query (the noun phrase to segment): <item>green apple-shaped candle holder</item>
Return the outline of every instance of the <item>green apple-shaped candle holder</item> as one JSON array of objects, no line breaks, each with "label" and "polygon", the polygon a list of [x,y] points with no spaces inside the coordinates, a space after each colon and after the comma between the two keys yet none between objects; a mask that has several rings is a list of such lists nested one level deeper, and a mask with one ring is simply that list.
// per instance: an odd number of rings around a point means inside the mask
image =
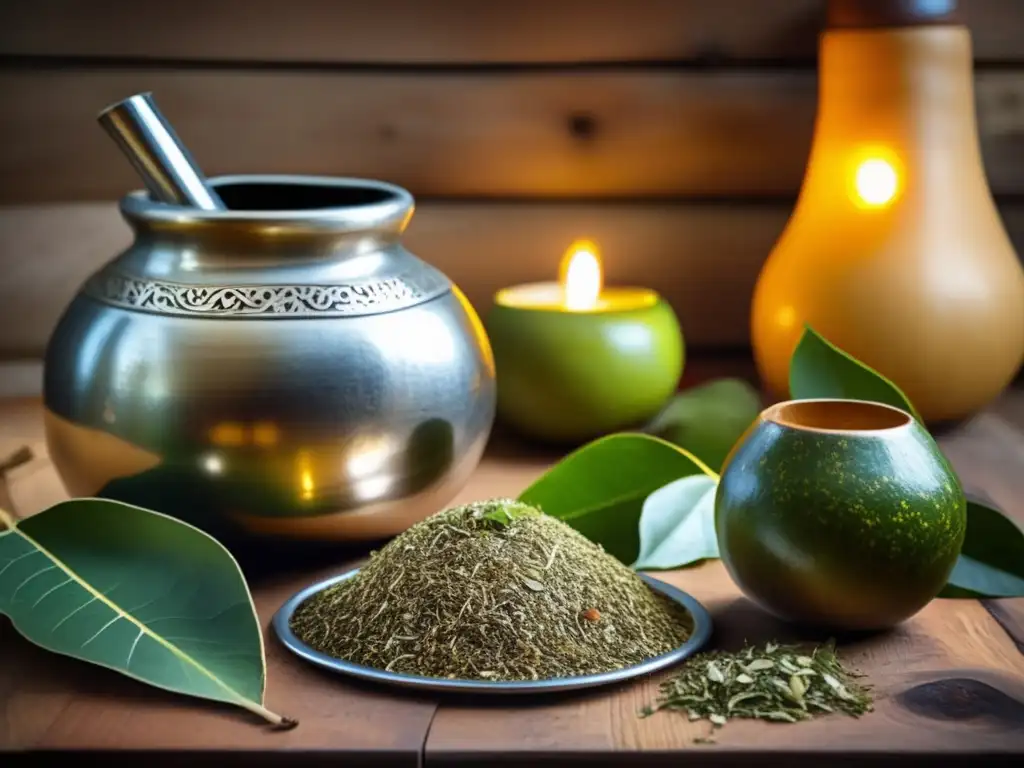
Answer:
[{"label": "green apple-shaped candle holder", "polygon": [[611,432],[638,426],[655,415],[678,386],[683,368],[685,351],[683,335],[673,309],[653,290],[634,287],[603,287],[601,261],[593,242],[578,241],[569,248],[562,262],[560,281],[520,285],[500,290],[484,322],[493,348],[498,385],[497,413],[500,420],[523,435],[548,442],[566,444],[583,442]]}]

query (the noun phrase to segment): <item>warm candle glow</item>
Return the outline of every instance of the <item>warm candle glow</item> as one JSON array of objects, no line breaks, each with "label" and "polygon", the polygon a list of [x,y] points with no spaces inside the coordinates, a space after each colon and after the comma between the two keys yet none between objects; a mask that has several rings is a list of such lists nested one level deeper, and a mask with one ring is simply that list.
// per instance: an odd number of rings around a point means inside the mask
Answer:
[{"label": "warm candle glow", "polygon": [[858,165],[855,175],[855,189],[861,203],[871,207],[881,207],[891,202],[896,194],[898,186],[898,175],[893,165],[886,160],[879,158],[871,158],[863,161]]},{"label": "warm candle glow", "polygon": [[564,302],[566,309],[577,311],[585,311],[594,309],[601,293],[602,283],[602,269],[596,246],[588,241],[579,241],[571,246],[567,251],[561,265],[561,280],[564,290]]},{"label": "warm candle glow", "polygon": [[301,474],[301,482],[302,498],[306,500],[312,499],[315,487],[311,471],[306,470]]},{"label": "warm candle glow", "polygon": [[518,285],[502,289],[496,293],[495,300],[498,305],[574,315],[631,311],[654,306],[659,300],[658,294],[650,289],[625,286],[604,287],[603,270],[598,248],[591,240],[577,240],[565,252],[559,266],[558,280]]},{"label": "warm candle glow", "polygon": [[308,451],[303,450],[299,452],[297,459],[299,472],[300,494],[301,499],[307,501],[313,499],[315,490],[315,483],[313,475],[312,457]]}]

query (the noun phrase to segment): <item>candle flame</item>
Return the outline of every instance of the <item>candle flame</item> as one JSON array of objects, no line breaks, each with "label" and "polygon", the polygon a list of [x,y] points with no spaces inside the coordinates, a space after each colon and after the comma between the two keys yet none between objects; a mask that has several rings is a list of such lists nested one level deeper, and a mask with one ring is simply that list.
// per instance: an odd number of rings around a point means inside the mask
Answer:
[{"label": "candle flame", "polygon": [[570,246],[563,259],[561,272],[564,292],[564,304],[567,310],[583,311],[595,308],[602,286],[602,267],[596,246],[591,241],[580,241]]}]

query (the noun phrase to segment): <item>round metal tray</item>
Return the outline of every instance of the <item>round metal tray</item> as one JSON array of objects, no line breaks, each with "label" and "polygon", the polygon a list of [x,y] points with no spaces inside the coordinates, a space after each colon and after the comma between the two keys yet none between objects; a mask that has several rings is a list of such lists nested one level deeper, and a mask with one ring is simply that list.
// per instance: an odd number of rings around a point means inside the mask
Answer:
[{"label": "round metal tray", "polygon": [[290,620],[298,606],[315,593],[356,575],[359,569],[356,569],[314,584],[295,594],[275,614],[272,624],[279,639],[293,653],[309,662],[337,673],[375,682],[425,691],[483,694],[531,694],[572,690],[600,686],[644,676],[676,664],[700,650],[711,636],[712,622],[709,613],[695,598],[679,589],[644,574],[638,574],[651,588],[684,607],[692,615],[694,626],[690,638],[676,649],[632,666],[597,674],[526,681],[493,682],[481,680],[437,678],[396,673],[343,661],[320,652],[302,642],[290,629]]}]

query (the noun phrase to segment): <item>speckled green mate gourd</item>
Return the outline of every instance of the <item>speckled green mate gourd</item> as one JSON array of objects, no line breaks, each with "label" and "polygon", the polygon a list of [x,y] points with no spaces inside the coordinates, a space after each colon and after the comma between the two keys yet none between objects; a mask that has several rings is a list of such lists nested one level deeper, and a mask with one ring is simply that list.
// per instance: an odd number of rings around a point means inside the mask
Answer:
[{"label": "speckled green mate gourd", "polygon": [[877,403],[849,400],[783,401],[764,410],[734,447],[723,468],[716,498],[716,530],[722,559],[738,587],[764,608],[785,620],[843,630],[878,630],[896,625],[919,611],[943,588],[959,554],[966,530],[966,502],[960,482],[930,434],[905,411]]}]

